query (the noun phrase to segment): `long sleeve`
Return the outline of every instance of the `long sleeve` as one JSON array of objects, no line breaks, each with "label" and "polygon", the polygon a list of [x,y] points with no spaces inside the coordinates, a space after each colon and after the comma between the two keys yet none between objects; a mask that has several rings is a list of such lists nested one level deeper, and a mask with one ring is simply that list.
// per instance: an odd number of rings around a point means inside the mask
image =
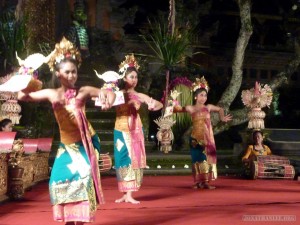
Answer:
[{"label": "long sleeve", "polygon": [[243,157],[242,156],[242,161],[245,161],[243,160],[248,159],[251,154],[253,147],[250,145],[249,145]]},{"label": "long sleeve", "polygon": [[270,149],[267,145],[264,145],[264,147],[267,153],[266,155],[272,155],[272,153]]}]

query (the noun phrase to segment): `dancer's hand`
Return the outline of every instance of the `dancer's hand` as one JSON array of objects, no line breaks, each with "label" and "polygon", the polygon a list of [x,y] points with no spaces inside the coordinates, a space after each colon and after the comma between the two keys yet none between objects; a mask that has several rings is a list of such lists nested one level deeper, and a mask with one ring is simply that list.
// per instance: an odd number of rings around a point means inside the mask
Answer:
[{"label": "dancer's hand", "polygon": [[100,100],[102,110],[106,110],[110,108],[111,108],[111,103],[110,105],[109,100],[107,95],[108,94],[101,91],[99,95],[99,102]]},{"label": "dancer's hand", "polygon": [[151,97],[147,103],[148,107],[148,110],[152,111],[152,109],[153,111],[155,107],[155,103],[156,101],[152,98]]},{"label": "dancer's hand", "polygon": [[128,104],[133,106],[136,110],[139,110],[141,104],[140,103],[140,102],[134,99],[132,99],[128,101]]},{"label": "dancer's hand", "polygon": [[102,110],[106,110],[110,108],[111,108],[111,106],[108,101],[108,98],[106,98],[104,104],[102,104]]},{"label": "dancer's hand", "polygon": [[228,114],[222,118],[223,123],[224,122],[227,122],[232,120],[232,115],[230,114]]}]

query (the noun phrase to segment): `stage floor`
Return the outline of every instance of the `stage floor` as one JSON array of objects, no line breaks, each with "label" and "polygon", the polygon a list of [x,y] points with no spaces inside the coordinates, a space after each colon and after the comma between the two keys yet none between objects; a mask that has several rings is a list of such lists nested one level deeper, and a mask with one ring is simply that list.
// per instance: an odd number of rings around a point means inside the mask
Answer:
[{"label": "stage floor", "polygon": [[[247,180],[237,177],[228,177],[222,176],[212,183],[217,187],[215,190],[196,190],[191,188],[192,184],[192,176],[145,176],[141,190],[133,195],[136,199],[141,201],[141,204],[135,205],[128,203],[114,203],[114,200],[122,196],[117,190],[117,183],[115,177],[107,176],[102,176],[102,184],[106,203],[100,206],[96,216],[96,221],[91,224],[104,225],[177,225],[181,224],[190,225],[198,224],[213,225],[226,225],[253,224],[257,225],[266,224],[276,224],[280,225],[285,224],[300,224],[300,181],[290,180]],[[51,207],[49,200],[47,181],[36,185],[31,190],[26,192],[24,200],[15,202],[5,202],[0,205],[0,225],[47,225],[64,224],[53,221]]]}]

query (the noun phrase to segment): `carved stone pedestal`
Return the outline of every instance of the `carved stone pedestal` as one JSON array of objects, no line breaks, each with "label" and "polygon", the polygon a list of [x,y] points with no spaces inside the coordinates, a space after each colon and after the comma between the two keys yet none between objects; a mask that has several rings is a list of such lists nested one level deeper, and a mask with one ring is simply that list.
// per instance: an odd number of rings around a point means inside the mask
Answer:
[{"label": "carved stone pedestal", "polygon": [[0,153],[0,196],[5,195],[7,192],[7,172],[8,168],[7,161],[7,154],[5,153]]},{"label": "carved stone pedestal", "polygon": [[24,187],[23,180],[24,168],[17,166],[15,167],[9,167],[8,170],[8,195],[11,199],[15,200],[19,200],[23,198],[24,196]]}]

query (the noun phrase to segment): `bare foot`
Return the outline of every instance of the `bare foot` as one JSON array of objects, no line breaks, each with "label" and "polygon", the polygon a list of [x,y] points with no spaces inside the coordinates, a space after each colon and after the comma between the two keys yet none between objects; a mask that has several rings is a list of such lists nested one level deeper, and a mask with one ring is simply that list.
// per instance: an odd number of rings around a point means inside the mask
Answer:
[{"label": "bare foot", "polygon": [[136,204],[140,204],[140,201],[138,201],[134,199],[131,197],[127,197],[125,201],[128,203]]},{"label": "bare foot", "polygon": [[203,189],[207,189],[212,190],[217,188],[214,186],[209,185],[208,183],[204,183],[203,185]]},{"label": "bare foot", "polygon": [[122,198],[115,200],[115,203],[121,203],[126,201],[126,195],[123,195]]},{"label": "bare foot", "polygon": [[194,184],[192,187],[193,189],[197,189],[202,188],[202,184],[198,183]]}]

